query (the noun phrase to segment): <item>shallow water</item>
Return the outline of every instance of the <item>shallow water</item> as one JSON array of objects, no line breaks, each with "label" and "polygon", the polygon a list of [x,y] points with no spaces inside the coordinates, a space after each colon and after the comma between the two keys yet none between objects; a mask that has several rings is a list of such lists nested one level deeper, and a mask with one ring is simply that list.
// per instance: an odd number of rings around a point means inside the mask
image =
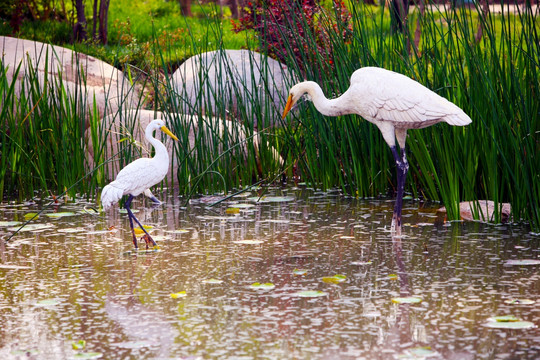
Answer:
[{"label": "shallow water", "polygon": [[[158,252],[133,252],[127,216],[114,209],[104,216],[97,216],[88,208],[95,203],[72,202],[48,209],[32,224],[50,224],[46,229],[21,232],[8,242],[0,242],[0,359],[59,359],[100,357],[110,359],[226,358],[231,359],[419,359],[531,359],[540,358],[540,265],[515,265],[509,260],[539,259],[539,238],[529,233],[525,226],[497,226],[463,222],[443,223],[435,214],[436,207],[405,202],[403,236],[394,240],[389,233],[393,201],[354,200],[335,192],[319,193],[304,188],[266,193],[289,198],[270,198],[271,202],[254,203],[253,193],[233,199],[237,202],[251,204],[232,211],[231,200],[208,209],[209,198],[193,202],[185,209],[182,202],[170,196],[166,204],[152,208],[140,198],[131,204],[142,223],[154,226],[151,232],[161,248]],[[24,214],[41,210],[39,205],[2,204],[0,221],[24,221]],[[499,329],[486,326],[490,317],[509,314],[534,326],[523,329]],[[410,304],[393,303],[392,298],[415,296],[422,301]],[[17,226],[1,223],[1,238]],[[86,341],[84,349],[74,350],[71,342]],[[75,214],[56,218],[45,215],[54,212]],[[507,303],[514,299],[535,301],[531,304]]]}]

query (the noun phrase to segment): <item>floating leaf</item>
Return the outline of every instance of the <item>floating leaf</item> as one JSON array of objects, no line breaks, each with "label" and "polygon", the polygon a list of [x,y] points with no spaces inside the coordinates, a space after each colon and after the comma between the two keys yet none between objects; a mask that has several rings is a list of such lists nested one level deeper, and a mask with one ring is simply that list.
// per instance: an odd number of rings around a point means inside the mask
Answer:
[{"label": "floating leaf", "polygon": [[388,274],[388,278],[392,280],[396,280],[398,279],[398,275],[396,274]]},{"label": "floating leaf", "polygon": [[79,228],[70,228],[58,229],[57,231],[60,233],[74,233],[86,231],[86,229],[81,227],[77,227]]},{"label": "floating leaf", "polygon": [[72,216],[79,215],[73,212],[58,212],[56,213],[50,213],[44,214],[50,218],[59,218]]},{"label": "floating leaf", "polygon": [[488,321],[507,322],[514,322],[519,321],[521,320],[513,315],[506,315],[504,316],[497,316],[489,318]]},{"label": "floating leaf", "polygon": [[4,264],[0,264],[0,269],[14,270],[18,270],[31,269],[31,267],[29,266],[14,265]]},{"label": "floating leaf", "polygon": [[34,219],[34,220],[39,218],[38,214],[39,213],[32,212],[24,214],[24,218],[27,220]]},{"label": "floating leaf", "polygon": [[227,213],[225,214],[239,214],[240,210],[239,208],[235,207],[230,207],[232,208],[227,208],[225,212]]},{"label": "floating leaf", "polygon": [[407,349],[403,355],[398,356],[399,359],[424,359],[430,357],[436,356],[440,356],[441,355],[437,352],[433,350],[428,346],[424,347],[418,347]]},{"label": "floating leaf", "polygon": [[336,275],[329,277],[323,277],[322,280],[323,282],[328,283],[338,284],[343,282],[346,280],[346,276],[341,274],[336,274]]},{"label": "floating leaf", "polygon": [[53,299],[43,299],[45,300],[41,300],[36,303],[35,306],[42,307],[54,306],[59,304],[59,302],[57,300]]},{"label": "floating leaf", "polygon": [[506,305],[507,304],[516,305],[530,305],[535,303],[535,301],[534,300],[526,299],[507,299],[509,300],[505,300]]},{"label": "floating leaf", "polygon": [[265,202],[288,202],[293,201],[296,199],[293,197],[289,197],[269,196],[257,197],[259,196],[255,197],[249,197],[248,200],[256,202],[264,203]]},{"label": "floating leaf", "polygon": [[88,352],[84,353],[78,353],[73,356],[73,358],[78,359],[97,359],[102,357],[103,356],[102,353],[94,352]]},{"label": "floating leaf", "polygon": [[534,323],[526,321],[523,321],[516,317],[512,315],[507,315],[505,316],[497,316],[488,318],[484,326],[492,328],[511,329],[525,329],[535,327]]},{"label": "floating leaf", "polygon": [[[119,211],[119,213],[123,214],[127,214],[127,210],[122,208],[120,208]],[[136,209],[131,209],[132,213],[137,213],[140,211]]]},{"label": "floating leaf", "polygon": [[364,265],[368,265],[372,264],[372,261],[353,261],[355,262],[351,262],[351,265],[358,265],[362,266]]},{"label": "floating leaf", "polygon": [[84,340],[80,340],[76,342],[72,342],[72,349],[75,350],[82,350],[84,349],[86,345],[86,341]]},{"label": "floating leaf", "polygon": [[268,290],[276,288],[274,287],[276,286],[272,283],[264,283],[262,284],[258,282],[257,282],[255,283],[254,283],[249,286],[251,289],[262,290]]},{"label": "floating leaf", "polygon": [[390,300],[394,303],[399,304],[405,304],[418,303],[422,301],[422,299],[421,298],[410,296],[412,297],[399,297],[393,298]]},{"label": "floating leaf", "polygon": [[533,265],[540,265],[540,260],[532,259],[522,259],[518,260],[509,260],[504,264],[507,265],[526,265],[524,266]]},{"label": "floating leaf", "polygon": [[328,293],[322,291],[314,290],[308,290],[304,291],[300,291],[293,294],[294,296],[301,297],[312,298],[316,297],[320,297],[328,295]]},{"label": "floating leaf", "polygon": [[304,269],[294,269],[293,272],[294,275],[300,275],[302,276],[307,274],[308,270]]},{"label": "floating leaf", "polygon": [[[138,235],[145,233],[140,227],[135,227],[134,230],[135,234]],[[154,228],[150,225],[143,225],[143,228],[148,231],[149,231]]]},{"label": "floating leaf", "polygon": [[174,299],[185,297],[187,296],[186,291],[181,291],[176,293],[172,293],[171,292],[170,297]]},{"label": "floating leaf", "polygon": [[16,231],[18,230],[21,232],[32,231],[36,231],[53,228],[56,227],[52,224],[29,224],[25,226],[20,230],[19,229],[19,227],[13,227],[7,229],[10,231]]},{"label": "floating leaf", "polygon": [[237,244],[241,244],[254,245],[263,243],[263,241],[261,240],[247,239],[243,239],[245,240],[241,240],[233,241],[233,243]]},{"label": "floating leaf", "polygon": [[0,221],[0,227],[11,227],[15,226],[22,225],[22,222],[16,221]]},{"label": "floating leaf", "polygon": [[234,208],[242,209],[243,208],[250,208],[255,206],[256,205],[245,203],[240,203],[232,205]]},{"label": "floating leaf", "polygon": [[270,202],[287,202],[294,201],[295,199],[294,197],[286,196],[267,196],[269,197],[265,197],[265,201]]},{"label": "floating leaf", "polygon": [[9,354],[16,355],[23,355],[26,357],[28,357],[28,355],[34,355],[39,354],[39,350],[35,349],[23,349],[19,350],[14,350]]},{"label": "floating leaf", "polygon": [[178,234],[188,233],[190,231],[186,229],[178,229],[176,230],[170,231],[166,231],[167,233]]},{"label": "floating leaf", "polygon": [[202,283],[209,284],[220,284],[224,282],[221,280],[216,279],[212,278],[210,279],[208,279],[202,280]]}]

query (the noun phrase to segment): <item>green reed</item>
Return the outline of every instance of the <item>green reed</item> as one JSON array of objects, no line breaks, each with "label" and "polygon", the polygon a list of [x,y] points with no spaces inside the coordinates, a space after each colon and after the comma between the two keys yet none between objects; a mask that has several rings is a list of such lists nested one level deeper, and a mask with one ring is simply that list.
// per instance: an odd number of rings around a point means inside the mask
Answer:
[{"label": "green reed", "polygon": [[[489,199],[499,204],[510,201],[515,221],[528,221],[536,231],[540,225],[540,193],[538,143],[540,105],[539,98],[539,38],[538,15],[529,11],[482,15],[481,9],[454,9],[426,11],[423,17],[417,12],[411,13],[406,34],[391,34],[388,11],[384,8],[355,4],[351,9],[353,28],[347,43],[338,35],[329,36],[334,63],[332,71],[320,72],[321,64],[307,59],[320,58],[314,42],[306,46],[307,52],[300,61],[289,49],[289,65],[305,78],[319,82],[328,97],[338,96],[348,88],[350,75],[355,69],[365,66],[379,66],[406,74],[462,107],[473,118],[473,124],[463,128],[442,124],[419,130],[410,130],[407,144],[410,166],[407,189],[413,196],[442,202],[447,207],[449,219],[459,218],[458,201]],[[324,188],[339,186],[361,197],[385,195],[395,184],[393,159],[377,128],[355,116],[345,116],[337,119],[320,116],[312,106],[303,106],[296,119],[302,123],[301,150],[293,156],[304,157],[305,174],[311,177],[313,182]],[[413,43],[418,16],[421,27],[421,40],[417,49]],[[332,24],[333,13],[326,11],[321,16],[321,23]],[[290,21],[295,24],[304,23],[306,32],[310,31],[302,14]],[[483,26],[483,34],[479,42],[474,39],[480,22]],[[494,222],[500,222],[500,213],[497,207]],[[306,42],[314,41],[307,35]]]},{"label": "green reed", "polygon": [[[317,20],[325,30],[333,64],[325,63],[326,55],[317,48],[318,37],[301,12],[289,11],[291,24],[305,26],[306,46],[296,58],[292,44],[284,43],[289,74],[297,78],[318,81],[329,98],[347,90],[351,73],[362,66],[380,66],[406,74],[462,107],[474,122],[465,128],[439,124],[422,130],[410,130],[407,145],[410,167],[406,189],[413,197],[443,202],[451,219],[459,218],[458,201],[487,199],[511,203],[514,221],[528,221],[534,231],[540,230],[540,162],[538,141],[540,108],[538,15],[527,12],[479,15],[479,9],[449,9],[445,12],[428,11],[422,16],[412,11],[405,34],[391,34],[388,9],[356,4],[350,8],[352,29],[334,27],[336,15],[330,9],[320,13]],[[189,103],[186,88],[175,88],[171,82],[170,54],[200,54],[208,51],[225,49],[220,21],[210,21],[205,35],[188,37],[182,49],[154,42],[152,63],[140,68],[155,70],[145,77],[155,93],[151,108],[164,113],[165,120],[180,140],[173,144],[173,161],[178,171],[163,185],[178,189],[182,194],[228,192],[262,181],[267,184],[281,179],[282,172],[290,183],[295,175],[319,188],[339,187],[357,197],[392,196],[396,182],[394,161],[389,149],[376,127],[357,116],[323,117],[310,104],[303,104],[277,127],[271,127],[268,120],[278,118],[283,109],[277,109],[263,92],[246,92],[242,83],[232,86],[225,80],[233,75],[234,64],[223,58],[214,87],[200,91]],[[39,189],[59,193],[98,166],[113,159],[117,169],[144,154],[130,136],[138,126],[136,116],[108,113],[124,123],[125,131],[119,134],[110,133],[91,101],[81,97],[67,96],[63,82],[48,77],[46,91],[42,91],[35,74],[25,74],[25,92],[17,97],[13,81],[9,83],[2,65],[0,75],[1,113],[5,126],[0,133],[0,194],[27,200]],[[108,182],[112,175],[104,164],[76,188],[77,192],[92,195]],[[272,77],[263,61],[264,89],[272,88]],[[414,47],[414,34],[418,17],[422,27],[419,47]],[[88,163],[87,144],[90,137],[94,145],[94,165]],[[108,140],[119,144],[119,153],[113,153],[105,145]],[[227,99],[231,93],[243,97],[243,101],[232,105]],[[478,23],[483,23],[483,36],[478,43],[475,39]],[[208,74],[203,67],[196,75],[203,82]],[[275,160],[274,150],[281,154],[284,163]],[[263,37],[259,46],[264,53],[266,44]],[[256,74],[247,72],[244,78],[253,78]],[[346,41],[337,33],[348,34]],[[501,221],[497,212],[495,222]]]}]

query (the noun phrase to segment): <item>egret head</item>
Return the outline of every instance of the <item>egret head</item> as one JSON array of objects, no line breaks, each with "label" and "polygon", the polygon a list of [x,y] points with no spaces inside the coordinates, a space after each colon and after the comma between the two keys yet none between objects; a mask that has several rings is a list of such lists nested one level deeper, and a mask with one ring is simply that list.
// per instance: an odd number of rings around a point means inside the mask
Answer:
[{"label": "egret head", "polygon": [[295,85],[290,89],[288,98],[283,114],[282,119],[284,119],[294,105],[305,95],[306,95],[307,100],[311,100],[310,94],[313,88],[315,83],[310,81],[305,81]]},{"label": "egret head", "polygon": [[148,124],[147,129],[151,129],[152,132],[159,129],[160,130],[178,142],[178,138],[166,127],[165,122],[161,119],[157,119],[155,120],[154,120]]}]

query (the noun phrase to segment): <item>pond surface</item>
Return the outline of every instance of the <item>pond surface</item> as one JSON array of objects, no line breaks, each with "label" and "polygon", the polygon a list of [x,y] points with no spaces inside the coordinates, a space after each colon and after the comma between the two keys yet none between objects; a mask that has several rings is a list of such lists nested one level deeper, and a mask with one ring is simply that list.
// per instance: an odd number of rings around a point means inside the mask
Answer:
[{"label": "pond surface", "polygon": [[[140,197],[131,204],[137,216],[145,225],[152,225],[151,233],[160,246],[160,251],[133,253],[127,215],[115,209],[98,217],[88,208],[96,204],[78,200],[49,208],[31,224],[46,224],[46,229],[25,228],[8,242],[0,241],[0,359],[51,359],[96,358],[113,359],[532,359],[540,358],[540,292],[539,237],[529,233],[525,226],[499,226],[460,222],[444,223],[435,214],[436,207],[405,201],[402,238],[392,239],[389,229],[394,201],[355,200],[334,192],[316,192],[306,189],[272,190],[264,202],[256,203],[252,192],[208,209],[211,198],[192,202],[186,209],[183,202],[170,195],[165,204],[152,208]],[[19,227],[6,221],[24,221],[24,215],[42,209],[36,204],[1,204],[0,237]],[[507,314],[515,318],[492,319]]]}]

